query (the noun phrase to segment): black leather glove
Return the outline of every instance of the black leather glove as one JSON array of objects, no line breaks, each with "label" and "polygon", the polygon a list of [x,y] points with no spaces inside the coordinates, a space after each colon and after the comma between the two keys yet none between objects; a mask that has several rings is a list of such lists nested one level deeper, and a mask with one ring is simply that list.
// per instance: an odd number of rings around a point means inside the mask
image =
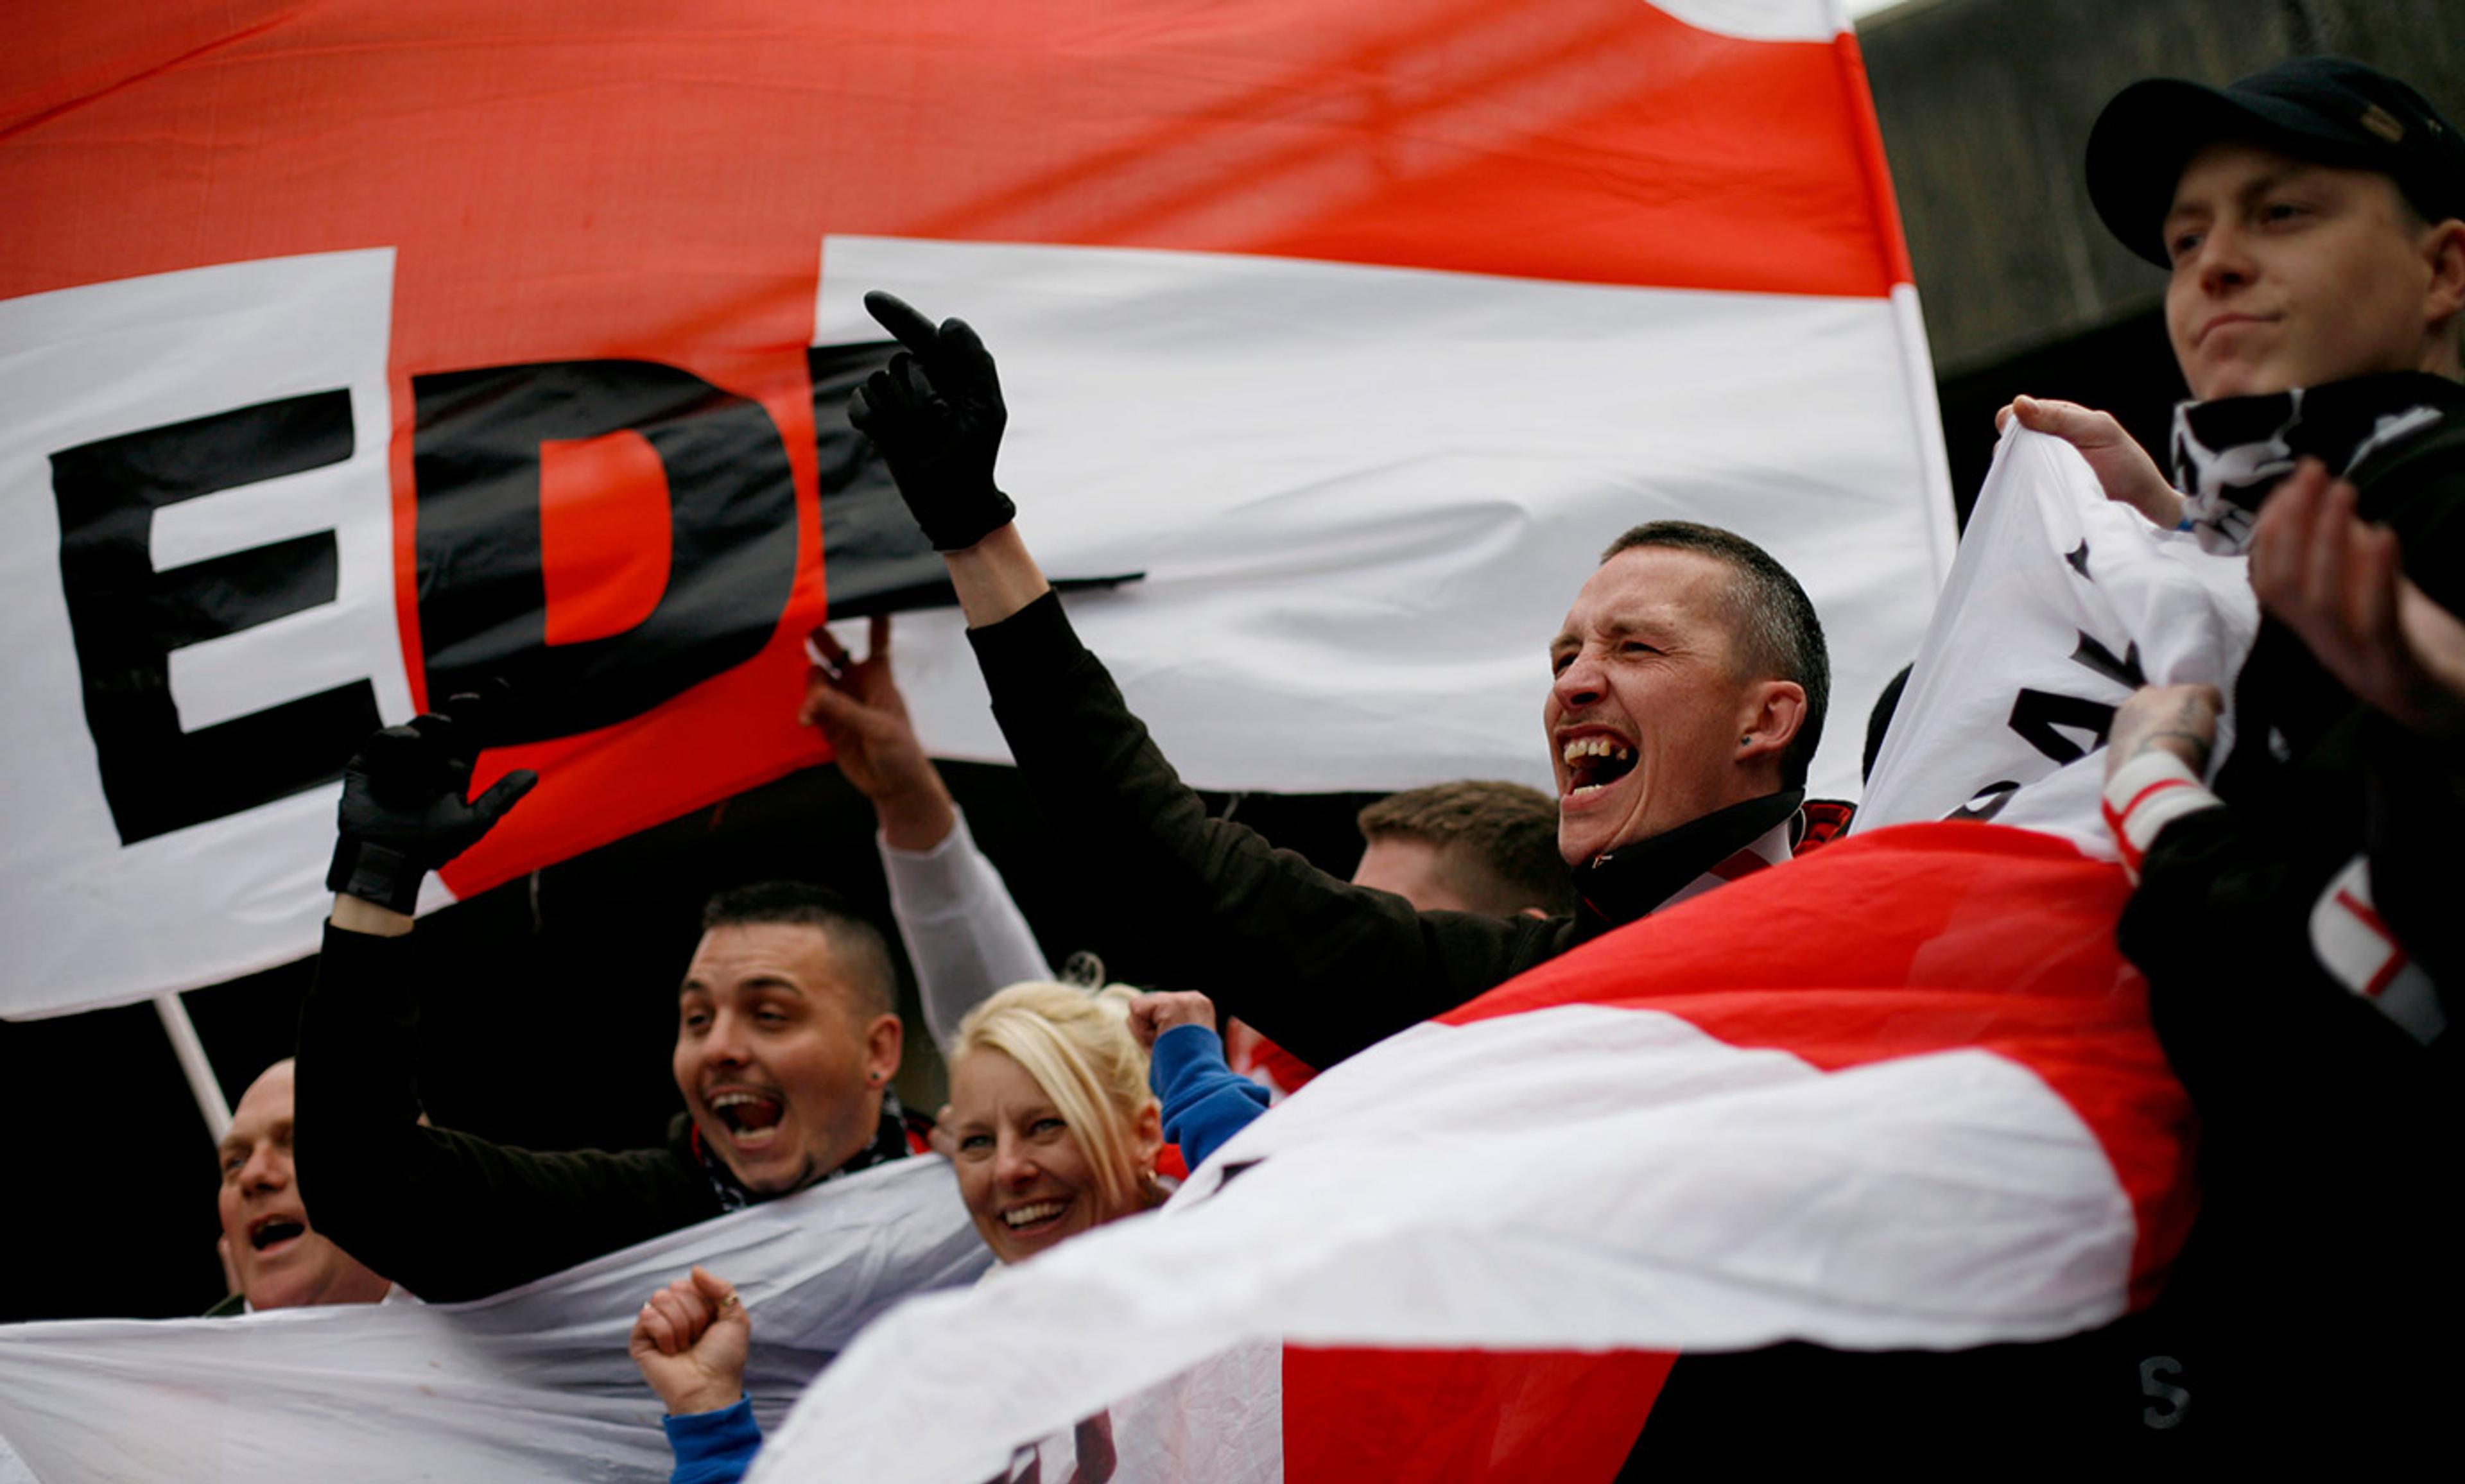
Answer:
[{"label": "black leather glove", "polygon": [[906,348],[849,397],[849,420],[878,447],[909,509],[936,549],[945,551],[969,547],[1014,518],[1015,506],[993,483],[993,466],[1007,417],[993,361],[970,326],[953,318],[939,326],[891,294],[876,291],[864,296],[868,312]]},{"label": "black leather glove", "polygon": [[477,694],[449,698],[440,712],[374,733],[347,764],[339,816],[340,836],[326,880],[328,888],[407,915],[412,913],[425,873],[450,861],[478,840],[539,781],[531,769],[511,771],[472,802],[464,799],[481,743],[479,728],[489,704]]}]

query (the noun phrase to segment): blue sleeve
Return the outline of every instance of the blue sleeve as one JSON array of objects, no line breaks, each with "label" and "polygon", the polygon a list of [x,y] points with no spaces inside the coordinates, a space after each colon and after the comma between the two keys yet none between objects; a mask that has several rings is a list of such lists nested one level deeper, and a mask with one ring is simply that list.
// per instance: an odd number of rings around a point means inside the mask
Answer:
[{"label": "blue sleeve", "polygon": [[730,1406],[715,1411],[666,1416],[661,1420],[677,1462],[669,1484],[733,1484],[742,1479],[762,1443],[762,1434],[747,1397]]},{"label": "blue sleeve", "polygon": [[1230,1070],[1221,1038],[1214,1030],[1191,1023],[1172,1028],[1159,1036],[1152,1050],[1150,1080],[1161,1101],[1164,1138],[1179,1146],[1187,1165],[1194,1171],[1214,1152],[1266,1110],[1270,1096],[1266,1088]]}]

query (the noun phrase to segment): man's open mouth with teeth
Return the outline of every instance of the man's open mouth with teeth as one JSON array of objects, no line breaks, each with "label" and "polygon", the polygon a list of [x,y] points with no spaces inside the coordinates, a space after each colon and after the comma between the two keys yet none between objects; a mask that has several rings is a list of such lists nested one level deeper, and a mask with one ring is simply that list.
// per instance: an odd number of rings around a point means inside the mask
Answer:
[{"label": "man's open mouth with teeth", "polygon": [[1634,745],[1609,733],[1589,733],[1563,740],[1560,757],[1564,779],[1562,799],[1574,800],[1593,794],[1626,777],[1636,766],[1637,755]]},{"label": "man's open mouth with teeth", "polygon": [[786,1114],[785,1098],[773,1092],[732,1085],[714,1092],[704,1097],[707,1106],[734,1143],[743,1148],[757,1148],[769,1144]]},{"label": "man's open mouth with teeth", "polygon": [[247,1229],[248,1240],[255,1251],[260,1252],[305,1235],[307,1230],[304,1221],[293,1215],[278,1213],[258,1217],[250,1224]]}]

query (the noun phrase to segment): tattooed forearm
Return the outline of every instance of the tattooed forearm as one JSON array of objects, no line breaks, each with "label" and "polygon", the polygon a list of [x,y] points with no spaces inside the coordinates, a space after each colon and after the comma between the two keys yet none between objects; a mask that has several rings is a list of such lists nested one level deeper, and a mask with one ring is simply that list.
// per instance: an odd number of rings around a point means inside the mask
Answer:
[{"label": "tattooed forearm", "polygon": [[[2139,756],[2156,748],[2163,747],[2181,753],[2187,748],[2194,755],[2186,760],[2205,772],[2212,746],[2212,740],[2200,732],[2180,727],[2169,726],[2145,734],[2133,749],[2132,756]],[[2182,746],[2170,746],[2178,742]]]},{"label": "tattooed forearm", "polygon": [[2206,773],[2213,747],[2222,695],[2212,687],[2202,685],[2143,687],[2119,708],[2111,729],[2108,774],[2156,749],[2171,753],[2201,773]]}]

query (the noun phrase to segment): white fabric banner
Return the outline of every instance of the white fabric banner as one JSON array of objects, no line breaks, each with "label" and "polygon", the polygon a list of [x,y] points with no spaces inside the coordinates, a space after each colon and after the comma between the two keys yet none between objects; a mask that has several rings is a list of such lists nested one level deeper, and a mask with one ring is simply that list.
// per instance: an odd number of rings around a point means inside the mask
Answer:
[{"label": "white fabric banner", "polygon": [[266,26],[204,0],[164,0],[151,29],[76,10],[0,93],[24,126],[0,143],[0,190],[30,225],[0,271],[0,668],[10,698],[0,795],[0,1018],[66,1013],[219,982],[314,951],[338,773],[367,732],[491,679],[516,690],[478,780],[528,766],[542,784],[428,889],[429,905],[472,895],[823,760],[825,744],[793,718],[814,624],[900,610],[900,652],[927,742],[948,757],[1003,755],[938,565],[844,414],[846,390],[889,352],[857,300],[872,286],[976,321],[1000,358],[1014,414],[1000,471],[1055,577],[1137,580],[1073,598],[1080,628],[1193,784],[1216,789],[1387,789],[1462,777],[1549,778],[1537,730],[1548,640],[1605,543],[1637,521],[1694,518],[1761,541],[1804,580],[1832,635],[1834,725],[1812,769],[1817,793],[1855,792],[1856,720],[1915,647],[1954,543],[1931,372],[1863,71],[1835,0],[1418,0],[1310,8],[1275,0],[1023,0],[980,11],[716,0],[539,33],[518,89],[470,35],[469,0],[335,0]]},{"label": "white fabric banner", "polygon": [[[2004,434],[1852,830],[1953,817],[1982,818],[2055,834],[2100,860],[2120,858],[2100,810],[2106,732],[2115,707],[2143,684],[2207,683],[2227,696],[2255,636],[2258,615],[2244,558],[2205,553],[2190,534],[2160,530],[2128,507],[2107,500],[2085,460],[2068,442],[2013,426]],[[2234,742],[2230,703],[2214,756],[2221,763]]]},{"label": "white fabric banner", "polygon": [[[1143,574],[1121,588],[1073,596],[1074,618],[1185,774],[1201,786],[1296,790],[1399,787],[1469,776],[1551,780],[1537,724],[1550,636],[1607,541],[1637,521],[1676,517],[1728,526],[1763,543],[1805,583],[1827,625],[1833,665],[1832,719],[1810,783],[1817,795],[1854,796],[1861,716],[1920,638],[1949,555],[1948,513],[1935,496],[1932,432],[1911,422],[1909,378],[1873,374],[1910,359],[1906,300],[1565,283],[1223,254],[832,237],[824,249],[815,343],[878,340],[858,300],[875,286],[972,320],[1000,356],[1013,415],[1001,468],[1036,553],[1055,576]],[[333,686],[365,689],[371,721],[398,722],[412,710],[396,619],[387,470],[386,307],[393,255],[379,251],[196,270],[0,302],[0,332],[24,348],[0,372],[27,417],[0,435],[0,463],[22,539],[6,543],[23,695],[8,724],[22,766],[0,793],[10,833],[0,924],[26,950],[0,985],[0,1016],[54,1013],[227,979],[314,947],[337,783],[124,843],[98,751],[46,740],[84,737],[77,647],[69,633],[46,452],[160,424],[176,413],[330,390],[355,425],[344,461],[167,505],[152,519],[150,561],[161,571],[330,529],[341,560],[335,599],[169,656],[184,735]],[[901,673],[927,744],[944,757],[1007,759],[955,609],[899,617]],[[199,777],[164,762],[156,791],[186,797]],[[130,344],[90,328],[125,321]],[[422,904],[453,899],[432,875]],[[196,903],[167,924],[163,902]]]},{"label": "white fabric banner", "polygon": [[[216,266],[0,300],[0,648],[11,703],[0,717],[0,936],[12,949],[0,980],[0,1017],[49,1013],[213,983],[312,949],[331,898],[322,886],[341,787],[338,780],[233,809],[206,806],[210,776],[239,760],[214,748],[211,728],[322,694],[360,698],[371,722],[404,721],[413,713],[397,623],[389,447],[393,432],[387,358],[395,255],[388,249]],[[272,406],[300,409],[292,428],[330,412],[331,449],[296,458],[301,467],[163,504],[135,526],[149,572],[166,585],[286,542],[303,567],[331,551],[332,588],[294,612],[174,650],[167,658],[174,715],[152,732],[133,719],[112,728],[88,716],[80,665],[125,664],[88,652],[118,615],[99,607],[73,631],[55,457],[219,414]],[[167,477],[221,482],[195,447]],[[278,749],[261,733],[247,749],[278,765]],[[422,904],[453,899],[432,875]],[[101,545],[100,519],[79,549]],[[126,742],[108,754],[95,735]]]},{"label": "white fabric banner", "polygon": [[[1475,1003],[1336,1066],[1230,1141],[1160,1212],[1094,1231],[978,1290],[917,1300],[884,1318],[810,1393],[757,1465],[755,1479],[972,1484],[1033,1441],[1046,1471],[1074,1452],[1076,1421],[1108,1411],[1122,1481],[1247,1478],[1295,1444],[1264,1387],[1251,1385],[1242,1443],[1216,1436],[1204,1455],[1140,1437],[1158,1419],[1220,1415],[1219,1382],[1278,1344],[1526,1352],[1724,1350],[1799,1340],[1843,1348],[1956,1347],[2065,1336],[2113,1319],[2162,1273],[2183,1215],[2189,1118],[2111,940],[2124,892],[2097,818],[2097,709],[2122,698],[2134,664],[2154,679],[2224,679],[2239,662],[2253,624],[2240,571],[2106,503],[2073,449],[2024,434],[2006,443],[1895,728],[1897,754],[1872,797],[1897,818],[1932,821],[2007,775],[2023,786],[2004,808],[2029,827],[1875,829],[1623,929]],[[2013,712],[2032,685],[2075,706],[2050,714]],[[2110,646],[2120,678],[2084,663]]]},{"label": "white fabric banner", "polygon": [[1517,1349],[1737,1349],[1795,1338],[1846,1348],[1949,1347],[2072,1334],[2122,1313],[2138,1237],[2131,1198],[2092,1128],[2027,1066],[1980,1051],[1953,1051],[1828,1072],[1790,1052],[1731,1046],[1674,1014],[1575,1004],[1457,1026],[1424,1024],[1332,1069],[1235,1137],[1160,1212],[1101,1228],[979,1288],[905,1304],[868,1332],[809,1393],[756,1464],[756,1482],[843,1479],[883,1484],[968,1484],[998,1474],[1013,1448],[1111,1406],[1121,1458],[1149,1457],[1154,1473],[1124,1469],[1118,1481],[1248,1477],[1242,1448],[1277,1449],[1282,1421],[1254,1388],[1246,1429],[1202,1455],[1141,1445],[1136,1427],[1214,1391],[1191,1367],[1255,1368],[1254,1347],[1281,1343]]},{"label": "white fabric banner", "polygon": [[736,1283],[754,1318],[747,1384],[758,1416],[773,1426],[797,1393],[870,1319],[908,1294],[969,1283],[990,1264],[944,1160],[913,1157],[672,1233],[489,1299],[434,1307],[414,1302],[282,1310],[239,1318],[158,1321],[74,1321],[0,1327],[0,1447],[12,1448],[40,1484],[140,1484],[223,1480],[235,1484],[330,1484],[341,1479],[660,1481],[672,1467],[658,1403],[626,1351],[633,1316],[654,1292],[700,1263]]},{"label": "white fabric banner", "polygon": [[[1949,512],[1931,498],[1932,445],[1914,429],[1899,365],[1911,355],[1898,300],[1584,284],[1218,254],[832,236],[824,246],[814,340],[825,345],[881,340],[860,297],[886,288],[933,316],[967,319],[998,360],[1010,415],[998,472],[1036,558],[1054,578],[1144,575],[1120,588],[1067,596],[1074,622],[1183,775],[1201,787],[1371,791],[1480,776],[1551,784],[1539,716],[1549,676],[1547,645],[1604,546],[1645,520],[1686,519],[1731,528],[1764,545],[1805,584],[1826,626],[1833,666],[1832,718],[1810,781],[1816,795],[1854,797],[1863,717],[1888,677],[1915,653],[1950,558]],[[901,677],[928,746],[943,756],[1007,761],[958,613],[944,609],[899,617]],[[840,631],[861,652],[861,624]]]}]

